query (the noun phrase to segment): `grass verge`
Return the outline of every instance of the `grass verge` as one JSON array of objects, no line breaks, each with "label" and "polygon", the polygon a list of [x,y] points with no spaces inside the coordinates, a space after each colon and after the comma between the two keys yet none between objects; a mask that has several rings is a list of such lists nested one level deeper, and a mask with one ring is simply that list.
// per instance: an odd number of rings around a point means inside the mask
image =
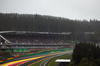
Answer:
[{"label": "grass verge", "polygon": [[66,54],[68,55],[64,55],[53,59],[46,65],[49,66],[57,66],[58,64],[58,62],[55,62],[55,60],[60,59],[71,59],[72,58],[72,54]]},{"label": "grass verge", "polygon": [[52,57],[50,57],[48,58],[46,58],[36,62],[30,65],[31,66],[40,66],[41,63],[46,60],[50,58]]},{"label": "grass verge", "polygon": [[29,66],[38,66],[45,60],[47,59],[43,59],[39,61],[35,63],[34,63],[31,65]]}]

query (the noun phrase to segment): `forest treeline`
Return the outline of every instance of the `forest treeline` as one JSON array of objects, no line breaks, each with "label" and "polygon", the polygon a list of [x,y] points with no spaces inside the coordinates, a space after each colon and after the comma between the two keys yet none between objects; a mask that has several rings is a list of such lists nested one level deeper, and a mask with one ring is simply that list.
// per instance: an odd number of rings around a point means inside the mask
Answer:
[{"label": "forest treeline", "polygon": [[74,49],[72,57],[72,62],[68,65],[71,66],[100,66],[100,47],[95,45],[96,44],[84,43],[78,43],[80,44],[76,44]]},{"label": "forest treeline", "polygon": [[[98,40],[100,36],[100,21],[94,19],[89,21],[85,20],[73,20],[66,18],[57,17],[44,15],[33,14],[35,15],[29,14],[23,14],[9,13],[3,14],[5,13],[0,13],[0,31],[27,31],[42,32],[54,32],[58,33],[59,31],[59,33],[64,32],[71,32],[71,34],[74,40],[75,39],[81,39],[85,38],[87,41],[87,39],[89,40],[93,40],[95,39],[91,39],[92,36],[92,38],[96,38],[95,40]],[[83,32],[93,32],[96,34],[94,35],[84,35],[85,33]]]},{"label": "forest treeline", "polygon": [[73,20],[65,18],[57,17],[49,16],[34,14],[36,15],[26,14],[16,14],[12,13],[10,14],[6,14],[0,13],[0,30],[12,30],[27,31],[31,31],[46,32],[93,32],[99,30],[100,30],[100,21],[96,20],[89,20],[91,21],[83,20],[84,21],[78,20]]}]

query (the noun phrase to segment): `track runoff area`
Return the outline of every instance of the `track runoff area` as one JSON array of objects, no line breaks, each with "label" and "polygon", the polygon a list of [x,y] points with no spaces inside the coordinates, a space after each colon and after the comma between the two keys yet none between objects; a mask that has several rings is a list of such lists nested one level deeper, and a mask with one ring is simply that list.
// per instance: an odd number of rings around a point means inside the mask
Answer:
[{"label": "track runoff area", "polygon": [[1,66],[29,66],[34,63],[38,62],[40,60],[50,57],[54,57],[65,54],[70,53],[72,53],[72,51],[68,51],[64,52],[60,52],[47,54],[40,55],[34,56],[28,57],[30,56],[28,56],[23,59],[24,58],[20,59],[16,59],[15,61],[8,62],[0,65]]}]

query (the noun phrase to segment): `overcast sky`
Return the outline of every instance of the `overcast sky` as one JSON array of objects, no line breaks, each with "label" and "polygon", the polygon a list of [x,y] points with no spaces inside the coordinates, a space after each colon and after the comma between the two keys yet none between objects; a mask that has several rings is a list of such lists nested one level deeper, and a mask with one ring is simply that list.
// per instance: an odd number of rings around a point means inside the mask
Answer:
[{"label": "overcast sky", "polygon": [[0,12],[5,13],[12,13],[27,14],[37,14],[35,13],[42,15],[47,15],[56,16],[68,18],[73,19],[88,19],[86,20],[92,19],[96,19],[100,20],[100,0],[0,0]]}]

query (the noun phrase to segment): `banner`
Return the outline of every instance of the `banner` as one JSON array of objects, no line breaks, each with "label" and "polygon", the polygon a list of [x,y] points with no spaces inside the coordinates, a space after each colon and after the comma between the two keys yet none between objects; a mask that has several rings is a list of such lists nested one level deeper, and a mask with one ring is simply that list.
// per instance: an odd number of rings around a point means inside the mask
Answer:
[{"label": "banner", "polygon": [[13,52],[28,52],[28,49],[13,49]]},{"label": "banner", "polygon": [[5,52],[12,52],[12,49],[5,49]]}]

